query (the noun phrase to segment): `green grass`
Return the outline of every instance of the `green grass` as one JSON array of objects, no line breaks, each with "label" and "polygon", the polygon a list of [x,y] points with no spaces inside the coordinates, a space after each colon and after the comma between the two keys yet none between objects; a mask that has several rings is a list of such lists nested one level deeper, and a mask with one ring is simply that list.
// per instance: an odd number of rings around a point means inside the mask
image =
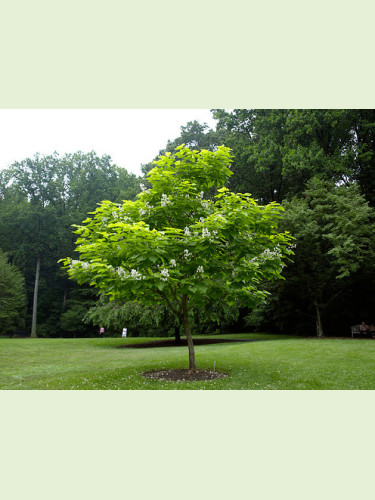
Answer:
[{"label": "green grass", "polygon": [[212,370],[215,361],[217,371],[228,373],[230,377],[207,382],[170,382],[144,379],[142,372],[160,369],[187,368],[188,360],[187,347],[178,347],[135,349],[117,349],[120,344],[146,342],[155,339],[147,338],[129,338],[125,341],[119,338],[89,339],[0,339],[0,389],[47,389],[51,390],[92,389],[126,390],[131,389],[217,389],[232,390],[245,389],[249,390],[342,389],[375,389],[375,341],[371,339],[308,339],[262,334],[232,334],[224,337],[268,339],[261,342],[222,344],[196,346],[196,360],[198,369]]}]

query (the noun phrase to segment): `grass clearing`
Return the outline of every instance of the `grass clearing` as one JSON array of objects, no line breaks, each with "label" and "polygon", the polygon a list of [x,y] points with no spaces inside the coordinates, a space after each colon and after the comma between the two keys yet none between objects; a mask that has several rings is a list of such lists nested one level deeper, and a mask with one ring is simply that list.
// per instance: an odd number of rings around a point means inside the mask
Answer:
[{"label": "grass clearing", "polygon": [[216,370],[228,373],[229,377],[212,381],[190,382],[172,382],[147,379],[141,375],[146,371],[166,369],[187,368],[188,363],[187,347],[170,347],[139,349],[117,349],[123,343],[144,343],[156,338],[56,339],[0,339],[0,389],[99,390],[177,389],[252,390],[375,389],[375,341],[371,339],[311,339],[261,334],[230,334],[224,338],[260,339],[268,341],[226,344],[215,344],[196,346],[196,360],[198,369],[211,370],[216,361]]}]

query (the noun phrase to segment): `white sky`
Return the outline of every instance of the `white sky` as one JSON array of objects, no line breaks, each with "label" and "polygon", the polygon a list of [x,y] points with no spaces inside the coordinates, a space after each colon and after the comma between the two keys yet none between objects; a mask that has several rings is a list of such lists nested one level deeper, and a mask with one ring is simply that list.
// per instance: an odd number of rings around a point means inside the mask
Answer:
[{"label": "white sky", "polygon": [[196,120],[202,123],[206,122],[211,128],[215,128],[215,121],[208,109],[132,109],[106,110],[97,109],[85,110],[39,109],[35,110],[0,109],[0,169],[6,168],[15,161],[20,161],[37,153],[50,154],[56,151],[61,155],[78,151],[88,152],[94,150],[99,156],[109,154],[115,164],[141,176],[140,165],[151,161],[166,146],[168,139],[173,140],[180,135],[180,127],[191,121]]}]

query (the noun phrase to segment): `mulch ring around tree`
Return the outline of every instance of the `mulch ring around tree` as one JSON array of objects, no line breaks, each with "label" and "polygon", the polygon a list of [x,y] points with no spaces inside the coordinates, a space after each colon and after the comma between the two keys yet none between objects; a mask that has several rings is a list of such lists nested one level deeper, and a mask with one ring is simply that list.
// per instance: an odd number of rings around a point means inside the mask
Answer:
[{"label": "mulch ring around tree", "polygon": [[[176,369],[174,370],[161,370],[146,372],[142,374],[146,378],[155,380],[179,382],[188,381],[207,381],[225,378],[229,376],[228,374],[214,371],[199,370],[194,373],[187,369]],[[144,343],[128,344],[124,344],[116,347],[123,348],[141,348],[166,347],[187,346],[187,339],[181,339],[179,343],[176,343],[174,339],[164,339],[166,340],[161,340]],[[194,345],[204,345],[222,343],[249,342],[258,341],[255,339],[204,339],[194,339]]]},{"label": "mulch ring around tree", "polygon": [[[180,343],[176,343],[174,339],[168,339],[164,340],[161,340],[142,343],[124,344],[117,346],[119,348],[142,348],[165,347],[172,347],[187,346],[187,342],[186,339],[181,339]],[[216,339],[193,339],[195,345],[204,345],[222,343],[247,342],[252,342],[261,341],[265,339]]]},{"label": "mulch ring around tree", "polygon": [[147,372],[143,373],[143,376],[150,379],[166,381],[172,381],[176,382],[185,381],[206,381],[218,379],[227,377],[228,375],[224,373],[209,371],[201,370],[194,372],[192,372],[187,369],[177,369],[173,370],[162,370]]}]

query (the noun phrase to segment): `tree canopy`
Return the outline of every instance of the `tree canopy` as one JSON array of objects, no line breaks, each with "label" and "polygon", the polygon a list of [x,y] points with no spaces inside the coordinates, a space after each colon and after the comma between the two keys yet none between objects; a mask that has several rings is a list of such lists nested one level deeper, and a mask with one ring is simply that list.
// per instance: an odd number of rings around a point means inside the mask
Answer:
[{"label": "tree canopy", "polygon": [[295,198],[283,204],[285,210],[284,227],[291,231],[296,239],[295,259],[286,274],[285,288],[296,288],[301,296],[305,298],[305,312],[313,311],[316,323],[316,332],[319,337],[324,335],[321,314],[328,304],[343,292],[347,279],[359,270],[368,257],[374,242],[374,226],[372,222],[372,211],[360,193],[358,186],[338,186],[333,183],[314,178],[309,182],[303,198]]},{"label": "tree canopy", "polygon": [[229,167],[231,160],[229,149],[221,145],[215,152],[192,150],[181,144],[172,155],[169,151],[155,162],[155,168],[150,171],[147,178],[152,187],[147,190],[143,185],[137,200],[118,204],[105,200],[76,232],[79,236],[77,244],[80,260],[66,259],[64,263],[70,275],[80,283],[88,282],[111,297],[137,301],[146,305],[161,302],[165,303],[181,322],[189,344],[189,368],[195,371],[195,360],[188,313],[194,306],[198,306],[208,300],[224,300],[230,304],[237,300],[247,305],[253,305],[263,299],[267,293],[262,287],[263,281],[280,278],[285,258],[292,253],[289,233],[277,231],[282,208],[274,202],[264,206],[257,205],[249,194],[234,194],[222,185],[232,173]]}]

